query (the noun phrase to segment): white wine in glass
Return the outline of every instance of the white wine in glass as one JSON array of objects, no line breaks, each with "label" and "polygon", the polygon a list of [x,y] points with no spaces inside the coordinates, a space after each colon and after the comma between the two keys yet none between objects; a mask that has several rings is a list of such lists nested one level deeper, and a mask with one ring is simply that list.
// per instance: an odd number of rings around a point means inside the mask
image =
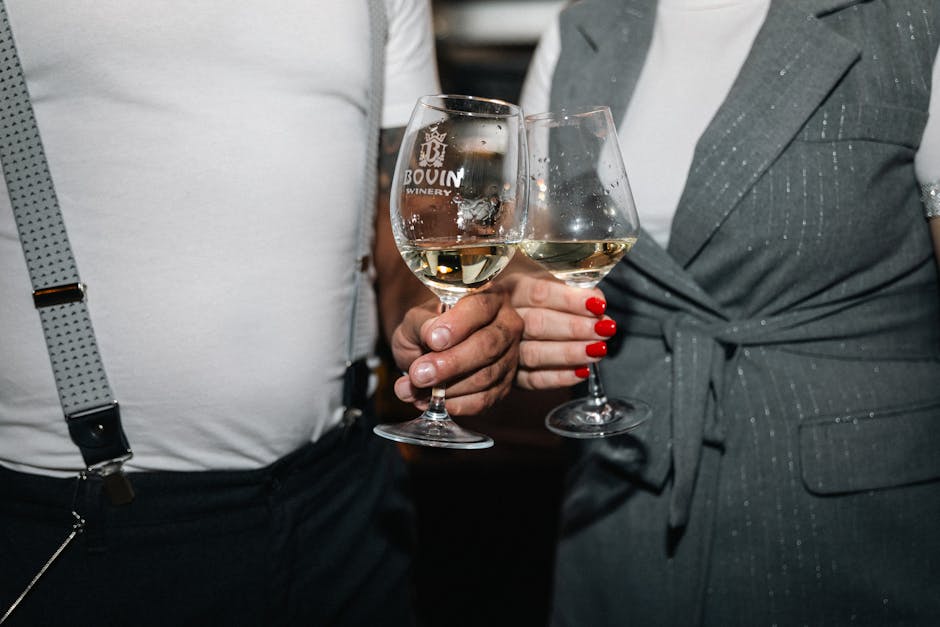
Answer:
[{"label": "white wine in glass", "polygon": [[570,285],[581,287],[592,287],[599,283],[633,246],[637,240],[634,236],[620,240],[572,241],[543,241],[531,240],[523,241],[521,246],[526,255],[554,276]]},{"label": "white wine in glass", "polygon": [[[526,255],[558,279],[574,287],[594,288],[635,245],[639,231],[639,223],[609,107],[593,107],[535,114],[526,118],[529,159],[529,204],[525,237],[520,247]],[[611,436],[630,430],[647,420],[651,413],[648,405],[640,400],[606,397],[596,364],[592,362],[588,382],[589,396],[570,401],[553,409],[546,418],[546,427],[553,432],[567,437],[586,438]]]},{"label": "white wine in glass", "polygon": [[414,274],[433,292],[444,301],[451,300],[453,305],[463,295],[484,287],[502,271],[510,261],[515,249],[513,244],[501,243],[482,246],[471,244],[462,244],[451,239],[438,241],[427,240],[414,244],[404,244],[400,249],[401,255]]},{"label": "white wine in glass", "polygon": [[[526,205],[526,182],[527,158],[524,122],[520,107],[503,101],[456,95],[423,96],[416,105],[404,136],[395,170],[390,199],[392,227],[397,247],[409,269],[441,300],[443,312],[456,304],[461,297],[487,287],[508,264],[523,234]],[[416,418],[402,423],[377,425],[374,433],[399,442],[444,448],[475,449],[493,446],[491,437],[459,427],[446,411],[444,386],[433,387],[428,409]]]}]

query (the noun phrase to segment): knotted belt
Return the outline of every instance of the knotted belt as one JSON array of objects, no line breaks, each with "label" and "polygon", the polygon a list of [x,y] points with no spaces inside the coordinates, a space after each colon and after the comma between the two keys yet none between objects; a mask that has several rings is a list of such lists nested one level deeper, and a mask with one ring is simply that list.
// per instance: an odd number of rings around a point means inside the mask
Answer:
[{"label": "knotted belt", "polygon": [[671,356],[672,374],[671,448],[672,482],[668,524],[674,528],[684,527],[688,522],[704,443],[720,447],[725,436],[716,416],[725,392],[726,372],[735,365],[740,347],[767,346],[797,349],[810,355],[862,359],[927,359],[936,357],[939,333],[928,325],[918,324],[924,314],[923,298],[914,289],[867,300],[851,300],[751,319],[729,320],[703,309],[672,310],[628,312],[625,327],[628,333],[649,337],[662,337]]}]

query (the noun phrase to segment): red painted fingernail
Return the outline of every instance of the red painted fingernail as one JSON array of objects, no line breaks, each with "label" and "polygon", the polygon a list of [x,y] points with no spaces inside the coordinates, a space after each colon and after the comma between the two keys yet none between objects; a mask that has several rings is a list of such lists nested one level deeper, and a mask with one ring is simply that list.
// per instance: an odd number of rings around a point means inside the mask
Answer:
[{"label": "red painted fingernail", "polygon": [[612,319],[605,319],[597,322],[594,327],[596,334],[607,337],[613,336],[617,330],[616,322]]},{"label": "red painted fingernail", "polygon": [[592,313],[596,315],[603,315],[606,310],[606,301],[596,297],[592,297],[586,300],[586,308]]},{"label": "red painted fingernail", "polygon": [[603,357],[607,355],[607,345],[605,341],[600,341],[588,345],[586,348],[586,352],[589,357]]},{"label": "red painted fingernail", "polygon": [[578,377],[583,379],[589,377],[590,373],[589,368],[585,366],[575,369],[574,374]]}]

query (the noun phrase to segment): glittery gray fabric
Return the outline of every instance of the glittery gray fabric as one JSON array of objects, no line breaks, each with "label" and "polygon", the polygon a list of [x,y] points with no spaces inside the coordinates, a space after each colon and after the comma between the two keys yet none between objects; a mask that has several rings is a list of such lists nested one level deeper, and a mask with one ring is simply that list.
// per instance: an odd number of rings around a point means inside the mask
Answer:
[{"label": "glittery gray fabric", "polygon": [[921,185],[922,195],[922,200],[924,205],[926,217],[931,218],[940,217],[940,181]]},{"label": "glittery gray fabric", "polygon": [[[4,136],[0,146],[5,178],[34,290],[60,285],[80,282],[30,102],[27,88],[19,62],[5,6],[0,1],[0,52],[4,61],[0,66],[0,123]],[[80,302],[42,308],[39,312],[61,404],[66,414],[110,404],[113,398],[99,354],[86,303]]]},{"label": "glittery gray fabric", "polygon": [[[847,0],[775,0],[739,77],[699,142],[673,225],[668,252],[644,236],[602,285],[620,332],[603,369],[608,393],[642,398],[654,408],[653,420],[624,438],[574,443],[556,564],[554,625],[940,625],[940,599],[936,592],[940,539],[934,528],[940,516],[940,301],[936,263],[914,175],[913,158],[926,122],[932,69],[940,37],[940,8],[934,0],[867,2]],[[655,0],[585,0],[566,10],[560,23],[562,52],[552,89],[551,107],[609,104],[621,120],[651,39]]]}]

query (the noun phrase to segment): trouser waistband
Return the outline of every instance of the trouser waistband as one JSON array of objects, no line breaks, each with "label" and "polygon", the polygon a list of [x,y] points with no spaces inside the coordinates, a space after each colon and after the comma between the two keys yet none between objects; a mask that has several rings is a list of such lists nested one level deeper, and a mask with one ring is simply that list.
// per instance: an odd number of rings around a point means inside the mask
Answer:
[{"label": "trouser waistband", "polygon": [[172,521],[177,515],[195,519],[203,515],[216,515],[229,509],[242,511],[255,505],[263,507],[279,494],[289,495],[294,485],[334,475],[353,449],[370,445],[371,435],[365,418],[348,425],[341,425],[329,431],[317,441],[306,445],[265,467],[246,470],[128,472],[137,496],[131,504],[112,506],[102,492],[103,484],[99,476],[85,473],[79,478],[58,478],[19,472],[0,467],[0,507],[27,516],[33,514],[40,520],[50,520],[51,515],[70,522],[73,509],[91,522],[98,516],[105,516],[111,525],[138,524],[142,521]]}]

